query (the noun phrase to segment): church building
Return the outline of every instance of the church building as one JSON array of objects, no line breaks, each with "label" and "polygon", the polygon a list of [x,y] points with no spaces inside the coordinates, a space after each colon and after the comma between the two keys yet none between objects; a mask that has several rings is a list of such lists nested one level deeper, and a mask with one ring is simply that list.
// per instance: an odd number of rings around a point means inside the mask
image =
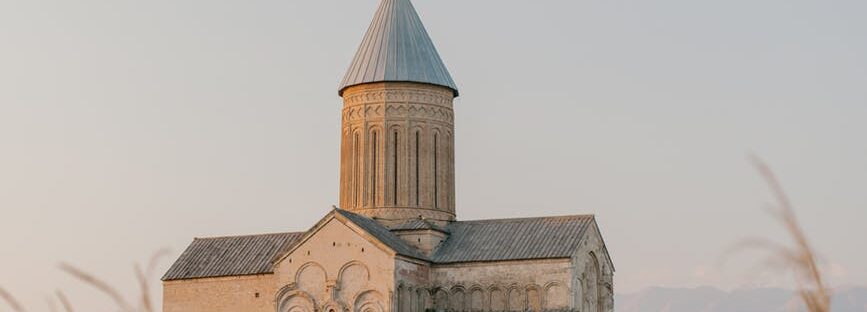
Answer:
[{"label": "church building", "polygon": [[390,312],[457,311],[560,311],[613,312],[613,264],[593,215],[479,220],[457,219],[454,166],[455,144],[453,101],[460,93],[432,42],[410,0],[382,0],[372,22],[337,92],[343,99],[340,163],[339,205],[306,231],[271,234],[194,239],[163,277],[163,311],[168,312],[227,311],[238,312]]}]

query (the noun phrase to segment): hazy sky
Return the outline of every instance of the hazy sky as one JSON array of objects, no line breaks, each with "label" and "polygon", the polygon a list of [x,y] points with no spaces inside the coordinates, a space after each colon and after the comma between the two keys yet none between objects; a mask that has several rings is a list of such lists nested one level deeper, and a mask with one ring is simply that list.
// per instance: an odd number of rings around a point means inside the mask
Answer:
[{"label": "hazy sky", "polygon": [[[837,286],[867,282],[867,56],[866,1],[740,0],[614,0],[598,1],[414,0],[416,6],[462,93],[456,104],[456,174],[459,219],[596,213],[616,266],[616,291],[631,292],[650,285],[731,287],[778,284],[785,275],[754,270],[763,260],[760,254],[743,254],[721,267],[717,260],[731,246],[746,236],[785,240],[781,229],[761,208],[771,197],[745,157],[750,150],[762,155],[779,173],[815,246],[820,250]],[[340,100],[336,88],[374,12],[377,0],[144,0],[0,0],[0,283],[37,310],[45,309],[45,298],[60,287],[84,310],[107,305],[107,300],[58,271],[61,260],[93,272],[126,289],[135,289],[132,266],[164,246],[174,251],[159,269],[161,274],[194,237],[306,230],[337,202]]]}]

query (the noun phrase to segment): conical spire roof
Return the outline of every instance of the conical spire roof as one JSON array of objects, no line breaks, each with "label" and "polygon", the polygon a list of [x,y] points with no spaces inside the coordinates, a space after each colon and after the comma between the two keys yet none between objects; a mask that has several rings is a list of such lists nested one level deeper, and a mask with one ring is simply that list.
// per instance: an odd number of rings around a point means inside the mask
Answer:
[{"label": "conical spire roof", "polygon": [[339,88],[340,95],[348,87],[361,84],[377,82],[416,82],[437,85],[452,89],[457,97],[458,90],[421,21],[410,0],[382,0],[373,20]]}]

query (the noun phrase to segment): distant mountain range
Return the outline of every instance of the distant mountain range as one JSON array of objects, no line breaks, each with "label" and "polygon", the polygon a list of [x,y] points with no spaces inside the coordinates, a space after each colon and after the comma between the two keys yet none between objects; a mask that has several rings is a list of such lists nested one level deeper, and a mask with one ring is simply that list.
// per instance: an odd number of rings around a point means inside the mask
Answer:
[{"label": "distant mountain range", "polygon": [[[779,312],[804,311],[796,294],[790,290],[775,288],[760,288],[725,291],[710,287],[690,288],[660,288],[656,287],[632,294],[620,294],[615,297],[616,312]],[[867,312],[867,287],[847,287],[834,290],[832,312]]]}]

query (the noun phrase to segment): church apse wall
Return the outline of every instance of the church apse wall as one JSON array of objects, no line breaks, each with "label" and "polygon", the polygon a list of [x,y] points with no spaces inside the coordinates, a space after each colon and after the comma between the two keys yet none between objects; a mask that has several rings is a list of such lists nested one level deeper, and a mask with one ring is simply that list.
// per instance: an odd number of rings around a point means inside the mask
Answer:
[{"label": "church apse wall", "polygon": [[465,311],[554,311],[569,309],[569,296],[571,269],[571,262],[561,259],[550,260],[514,261],[491,263],[476,263],[458,264],[434,267],[432,275],[432,290],[434,294],[434,307],[438,310]]},{"label": "church apse wall", "polygon": [[397,261],[396,268],[396,301],[397,311],[406,312],[437,311],[576,311],[571,309],[571,290],[572,262],[568,259],[553,259],[549,260],[516,261],[489,263],[472,263],[434,266],[433,268],[410,261]]}]

